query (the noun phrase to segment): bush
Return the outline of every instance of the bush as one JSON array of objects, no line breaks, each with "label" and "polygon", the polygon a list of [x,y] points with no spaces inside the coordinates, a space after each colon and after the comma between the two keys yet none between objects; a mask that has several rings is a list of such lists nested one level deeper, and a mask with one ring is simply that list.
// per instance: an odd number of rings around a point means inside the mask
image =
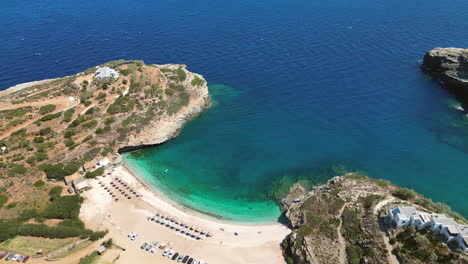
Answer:
[{"label": "bush", "polygon": [[106,118],[104,121],[104,124],[107,125],[109,125],[115,122],[115,118],[111,117],[108,117],[110,118]]},{"label": "bush", "polygon": [[35,137],[33,140],[34,143],[43,143],[44,141],[44,137],[40,136],[42,137]]},{"label": "bush", "polygon": [[76,131],[72,129],[70,129],[66,131],[64,135],[64,138],[68,138],[69,139],[76,134]]},{"label": "bush", "polygon": [[181,67],[180,66],[177,70],[177,73],[176,71],[179,81],[185,81],[186,77],[186,73],[184,69]]},{"label": "bush", "polygon": [[40,162],[41,161],[48,159],[48,157],[47,153],[43,152],[39,152],[37,153],[36,154],[36,160]]},{"label": "bush", "polygon": [[8,201],[8,197],[5,195],[0,195],[0,208]]},{"label": "bush", "polygon": [[97,134],[102,134],[106,133],[110,131],[110,127],[108,126],[103,127],[105,128],[99,128],[94,132]]},{"label": "bush", "polygon": [[195,86],[200,86],[204,85],[205,81],[197,76],[196,74],[194,78],[191,82],[192,85]]},{"label": "bush", "polygon": [[399,188],[393,191],[392,190],[392,195],[399,198],[403,200],[411,200],[415,198],[416,197],[416,193],[414,190],[406,188]]},{"label": "bush", "polygon": [[36,181],[33,185],[33,186],[38,188],[44,186],[45,182],[41,180]]},{"label": "bush", "polygon": [[26,209],[22,211],[18,217],[18,220],[22,221],[26,221],[33,218],[37,218],[35,217],[39,214],[38,213],[36,209]]},{"label": "bush", "polygon": [[11,202],[13,203],[9,203],[6,207],[7,209],[11,209],[17,206],[17,203],[15,202]]},{"label": "bush", "polygon": [[10,164],[9,166],[10,168],[9,172],[14,175],[15,174],[24,174],[28,171],[27,170],[23,165],[14,164]]},{"label": "bush", "polygon": [[63,187],[61,186],[55,186],[51,188],[49,192],[49,195],[53,200],[61,196],[61,191],[62,193]]},{"label": "bush", "polygon": [[84,123],[83,123],[80,125],[86,128],[94,128],[97,124],[97,120],[92,120],[88,121]]},{"label": "bush", "polygon": [[101,167],[91,172],[87,172],[85,175],[85,178],[94,178],[98,176],[103,174],[105,169],[104,167]]},{"label": "bush", "polygon": [[69,218],[67,219],[77,218],[79,215],[79,211],[81,206],[82,198],[78,195],[74,195],[70,196],[62,196],[58,197],[48,204],[44,211],[44,218],[55,218],[64,219]]},{"label": "bush", "polygon": [[39,120],[44,122],[47,121],[60,117],[62,113],[60,112],[53,114],[49,114],[44,116]]},{"label": "bush", "polygon": [[75,112],[75,109],[73,108],[66,110],[64,113],[63,121],[68,122],[70,122]]},{"label": "bush", "polygon": [[46,163],[39,165],[39,169],[43,170],[46,174],[48,179],[52,179],[63,180],[64,176],[66,176],[64,169],[63,170],[64,165],[61,163],[53,164],[49,164]]},{"label": "bush", "polygon": [[49,105],[45,105],[41,107],[40,106],[39,113],[39,114],[43,115],[51,112],[55,110],[56,108],[56,106],[52,104],[47,104]]},{"label": "bush", "polygon": [[46,128],[40,130],[39,133],[41,136],[47,135],[48,134],[52,132],[52,129],[50,127],[46,127]]}]

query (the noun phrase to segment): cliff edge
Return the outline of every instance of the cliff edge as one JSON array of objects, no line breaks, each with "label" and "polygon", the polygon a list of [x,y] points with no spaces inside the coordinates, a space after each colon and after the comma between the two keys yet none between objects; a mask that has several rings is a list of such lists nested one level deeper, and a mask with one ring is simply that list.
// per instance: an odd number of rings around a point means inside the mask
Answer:
[{"label": "cliff edge", "polygon": [[422,68],[433,76],[440,79],[446,87],[453,89],[457,94],[462,95],[467,99],[468,93],[468,49],[456,48],[436,48],[424,54]]},{"label": "cliff edge", "polygon": [[387,214],[389,208],[401,205],[413,206],[422,211],[443,213],[462,223],[466,223],[464,218],[450,210],[446,205],[435,203],[411,190],[394,185],[387,181],[374,179],[355,173],[349,173],[342,176],[334,177],[325,184],[308,190],[298,182],[290,188],[289,194],[281,202],[282,207],[286,210],[285,214],[291,223],[292,233],[286,237],[282,244],[284,256],[288,264],[351,263],[389,263],[393,264],[402,263],[416,264],[425,263],[467,263],[468,258],[456,248],[451,248],[441,241],[432,233],[424,230],[420,232],[410,228],[393,228],[389,222]]}]

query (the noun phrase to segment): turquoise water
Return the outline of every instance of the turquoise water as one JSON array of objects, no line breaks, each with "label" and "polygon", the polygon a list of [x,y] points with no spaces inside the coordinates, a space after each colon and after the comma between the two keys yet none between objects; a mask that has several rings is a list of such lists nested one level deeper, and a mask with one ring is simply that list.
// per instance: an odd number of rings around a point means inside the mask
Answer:
[{"label": "turquoise water", "polygon": [[268,195],[278,182],[304,178],[320,183],[334,175],[329,165],[342,164],[353,170],[362,170],[377,178],[384,178],[422,193],[438,201],[447,203],[464,215],[468,217],[468,136],[467,121],[462,112],[450,107],[453,96],[419,69],[423,53],[435,47],[468,47],[468,3],[464,0],[454,0],[449,3],[434,0],[394,1],[343,0],[321,1],[292,0],[186,1],[179,0],[103,1],[40,1],[26,2],[7,0],[1,2],[0,45],[0,87],[5,88],[18,83],[73,74],[89,67],[115,59],[142,59],[149,63],[180,63],[188,65],[189,70],[203,74],[208,80],[216,105],[186,126],[180,136],[164,145],[136,153],[138,157],[127,156],[127,162],[171,198],[196,209],[238,221],[274,221],[280,213]]}]

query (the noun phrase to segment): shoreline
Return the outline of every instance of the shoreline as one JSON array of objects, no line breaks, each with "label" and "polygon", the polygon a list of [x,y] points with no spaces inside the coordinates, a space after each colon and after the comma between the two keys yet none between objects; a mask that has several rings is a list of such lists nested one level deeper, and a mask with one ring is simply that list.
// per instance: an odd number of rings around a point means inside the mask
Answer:
[{"label": "shoreline", "polygon": [[154,187],[147,183],[142,179],[124,162],[120,166],[137,181],[149,192],[157,198],[163,201],[172,207],[176,210],[180,211],[187,214],[195,215],[208,221],[213,221],[219,224],[227,224],[243,226],[268,226],[275,225],[280,223],[276,221],[272,222],[267,222],[263,223],[259,222],[258,223],[254,222],[252,223],[231,221],[224,218],[215,214],[210,215],[210,213],[199,210],[186,205],[180,204],[172,200],[155,187]]},{"label": "shoreline", "polygon": [[[161,256],[162,249],[156,255],[140,249],[140,245],[144,242],[158,241],[180,253],[185,254],[213,263],[245,264],[266,262],[270,263],[285,264],[280,244],[292,230],[280,223],[263,224],[235,223],[227,222],[201,215],[175,205],[169,200],[165,199],[156,191],[151,190],[137,175],[122,164],[110,170],[111,175],[99,176],[88,181],[92,189],[81,193],[85,199],[81,207],[80,216],[87,228],[95,230],[109,230],[108,236],[125,249],[117,263],[128,263],[132,262],[141,263],[155,262],[160,263],[170,263],[167,259]],[[157,212],[210,234],[210,237],[201,236],[201,241],[191,238],[164,226],[148,220]],[[140,196],[127,199],[112,187],[110,183],[115,181],[117,177]],[[135,232],[139,234],[137,241],[131,241],[126,235],[131,232]],[[117,195],[113,198],[104,188],[105,186]],[[120,201],[114,201],[117,197]]]}]

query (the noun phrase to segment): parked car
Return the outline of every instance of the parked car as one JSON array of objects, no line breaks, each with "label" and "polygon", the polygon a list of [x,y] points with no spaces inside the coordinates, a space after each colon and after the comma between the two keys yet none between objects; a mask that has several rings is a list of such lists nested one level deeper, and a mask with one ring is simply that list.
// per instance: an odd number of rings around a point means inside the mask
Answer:
[{"label": "parked car", "polygon": [[146,248],[148,244],[146,242],[142,244],[140,248],[143,249],[145,249]]},{"label": "parked car", "polygon": [[179,255],[178,253],[175,253],[172,257],[171,259],[174,260],[176,260]]},{"label": "parked car", "polygon": [[157,247],[156,246],[152,246],[154,247],[150,250],[151,253],[155,253],[157,251]]},{"label": "parked car", "polygon": [[169,248],[167,249],[163,252],[162,256],[164,256],[164,257],[169,253],[170,249]]},{"label": "parked car", "polygon": [[1,254],[0,255],[0,259],[1,259],[7,255],[8,253],[9,252],[5,251]]},{"label": "parked car", "polygon": [[151,245],[147,245],[146,250],[147,251],[148,251],[153,247]]},{"label": "parked car", "polygon": [[184,257],[184,255],[180,255],[178,259],[177,258],[177,262],[180,262],[178,263],[182,262],[182,261]]},{"label": "parked car", "polygon": [[187,257],[186,255],[182,261],[182,263],[187,263],[187,262],[189,258],[188,254]]},{"label": "parked car", "polygon": [[21,255],[17,258],[17,262],[21,262],[24,258],[25,257]]},{"label": "parked car", "polygon": [[14,257],[14,253],[10,253],[6,258],[5,260],[8,261]]},{"label": "parked car", "polygon": [[19,254],[15,254],[12,260],[13,261],[17,261],[18,259],[21,255]]},{"label": "parked car", "polygon": [[173,250],[171,250],[168,255],[168,258],[172,258],[173,254],[174,256],[175,251]]},{"label": "parked car", "polygon": [[31,257],[27,256],[23,259],[22,263],[26,263],[29,259]]},{"label": "parked car", "polygon": [[194,263],[193,262],[193,258],[190,258],[187,263],[190,264]]}]

